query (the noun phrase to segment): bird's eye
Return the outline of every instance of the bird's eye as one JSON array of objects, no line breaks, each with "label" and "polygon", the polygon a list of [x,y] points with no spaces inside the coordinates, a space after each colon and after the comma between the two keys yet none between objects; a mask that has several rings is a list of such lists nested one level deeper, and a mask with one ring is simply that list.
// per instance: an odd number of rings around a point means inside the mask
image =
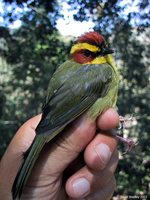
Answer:
[{"label": "bird's eye", "polygon": [[88,50],[84,50],[83,52],[86,57],[90,57],[92,53],[92,52]]}]

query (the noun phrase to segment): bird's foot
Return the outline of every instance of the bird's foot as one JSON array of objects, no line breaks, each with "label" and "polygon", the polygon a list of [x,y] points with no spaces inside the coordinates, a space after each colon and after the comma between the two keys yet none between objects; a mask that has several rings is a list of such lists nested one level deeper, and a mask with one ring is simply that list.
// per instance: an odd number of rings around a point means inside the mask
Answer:
[{"label": "bird's foot", "polygon": [[134,122],[137,122],[135,118],[136,117],[133,117],[132,115],[127,117],[119,116],[119,119],[120,123],[118,129],[120,130],[121,134],[121,135],[116,134],[116,138],[120,141],[126,144],[127,146],[127,148],[125,152],[124,153],[124,154],[132,150],[132,148],[136,145],[137,145],[138,142],[136,142],[129,138],[125,138],[123,137],[124,133],[124,130],[129,128],[133,126],[133,125],[137,123]]},{"label": "bird's foot", "polygon": [[[128,117],[119,116],[119,125],[118,129],[121,130],[123,130],[129,127],[128,121],[129,123],[130,121],[132,124],[133,119],[134,119],[132,115]],[[131,126],[131,125],[130,124],[130,126]]]},{"label": "bird's foot", "polygon": [[134,146],[138,144],[137,140],[136,142],[129,138],[125,138],[119,135],[116,135],[116,138],[120,141],[126,144],[127,146],[127,148],[125,152],[123,153],[125,154],[130,151],[131,151]]}]

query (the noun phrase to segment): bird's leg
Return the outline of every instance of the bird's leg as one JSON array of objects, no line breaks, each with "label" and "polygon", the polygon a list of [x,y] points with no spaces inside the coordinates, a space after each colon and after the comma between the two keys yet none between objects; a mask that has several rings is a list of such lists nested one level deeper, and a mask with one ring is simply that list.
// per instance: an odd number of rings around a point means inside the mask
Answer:
[{"label": "bird's leg", "polygon": [[116,133],[116,138],[120,141],[126,144],[127,144],[127,150],[124,152],[127,153],[129,151],[131,151],[133,147],[138,143],[136,141],[135,143],[132,139],[128,138],[124,138],[123,135],[123,133],[126,128],[128,128],[127,123],[127,122],[132,121],[133,121],[133,116],[127,117],[120,116],[119,118],[120,122],[119,127],[118,129],[120,130],[122,134],[121,135],[117,134]]},{"label": "bird's leg", "polygon": [[126,144],[127,144],[127,148],[125,152],[126,154],[129,150],[130,152],[134,146],[137,145],[137,142],[135,142],[131,139],[129,138],[125,138],[119,135],[116,135],[116,138],[120,141]]}]

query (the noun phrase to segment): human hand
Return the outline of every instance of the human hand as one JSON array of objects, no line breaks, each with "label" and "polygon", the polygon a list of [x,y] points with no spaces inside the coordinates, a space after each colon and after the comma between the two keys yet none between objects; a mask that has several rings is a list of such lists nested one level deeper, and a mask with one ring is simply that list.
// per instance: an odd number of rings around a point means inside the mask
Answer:
[{"label": "human hand", "polygon": [[[113,109],[109,109],[100,116],[95,123],[83,116],[73,122],[69,128],[64,130],[64,133],[60,135],[51,142],[46,144],[37,161],[34,167],[27,183],[24,189],[21,199],[26,199],[59,200],[77,199],[82,198],[90,200],[103,200],[110,199],[115,189],[115,181],[114,174],[118,161],[118,155],[116,147],[117,145],[117,140],[108,134],[101,132],[101,134],[96,134],[96,127],[103,130],[109,130],[116,127],[119,121],[119,116]],[[32,118],[20,127],[7,149],[1,161],[0,166],[0,198],[5,200],[12,199],[11,194],[11,189],[22,159],[23,154],[30,146],[35,136],[35,129],[40,120],[41,114]],[[84,161],[81,155],[83,151]]]}]

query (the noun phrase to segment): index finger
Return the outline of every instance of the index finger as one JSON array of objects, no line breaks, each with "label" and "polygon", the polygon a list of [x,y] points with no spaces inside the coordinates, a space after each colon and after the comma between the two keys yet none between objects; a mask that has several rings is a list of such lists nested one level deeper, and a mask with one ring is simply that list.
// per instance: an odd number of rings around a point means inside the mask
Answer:
[{"label": "index finger", "polygon": [[109,130],[113,129],[117,127],[119,123],[119,116],[117,112],[114,108],[109,108],[109,109],[102,113],[97,119],[97,127],[102,130]]}]

